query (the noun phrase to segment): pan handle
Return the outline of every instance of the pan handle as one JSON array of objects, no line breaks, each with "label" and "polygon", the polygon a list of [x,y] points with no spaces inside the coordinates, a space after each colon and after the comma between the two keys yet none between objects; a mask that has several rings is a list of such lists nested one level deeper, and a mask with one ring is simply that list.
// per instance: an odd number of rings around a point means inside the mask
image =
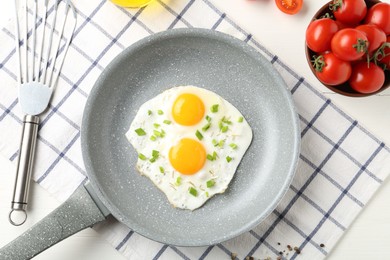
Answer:
[{"label": "pan handle", "polygon": [[86,187],[82,185],[60,206],[43,219],[14,240],[0,249],[0,259],[30,259],[55,244],[72,235],[105,219],[108,214],[108,210],[101,204],[87,183]]}]

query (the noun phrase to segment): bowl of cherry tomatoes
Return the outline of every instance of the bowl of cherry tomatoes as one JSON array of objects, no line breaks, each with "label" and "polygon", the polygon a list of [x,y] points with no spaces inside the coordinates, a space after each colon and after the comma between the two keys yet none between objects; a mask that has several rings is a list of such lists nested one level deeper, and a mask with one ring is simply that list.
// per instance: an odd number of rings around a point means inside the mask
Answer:
[{"label": "bowl of cherry tomatoes", "polygon": [[390,3],[382,2],[375,0],[333,0],[321,8],[313,17],[306,30],[306,57],[312,71],[319,81],[329,89],[340,94],[353,97],[363,97],[379,93],[390,86]]}]

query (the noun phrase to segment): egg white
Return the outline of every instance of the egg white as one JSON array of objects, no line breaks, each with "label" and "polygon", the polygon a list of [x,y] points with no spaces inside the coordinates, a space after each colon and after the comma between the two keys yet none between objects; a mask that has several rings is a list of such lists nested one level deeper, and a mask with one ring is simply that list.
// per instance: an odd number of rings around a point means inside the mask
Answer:
[{"label": "egg white", "polygon": [[[201,206],[214,195],[225,191],[233,177],[240,162],[252,140],[252,130],[243,116],[234,106],[212,91],[193,86],[179,86],[167,90],[146,102],[140,107],[126,135],[129,141],[137,152],[145,156],[146,160],[138,159],[136,166],[139,172],[147,177],[163,192],[174,207],[193,210]],[[193,175],[184,175],[176,171],[170,163],[168,156],[170,148],[183,138],[191,138],[200,142],[204,146],[206,153],[212,155],[214,151],[218,155],[215,161],[206,160],[202,169]],[[197,95],[203,102],[205,106],[205,116],[198,124],[191,126],[183,126],[175,122],[171,115],[172,105],[179,94],[190,93]],[[228,126],[228,131],[222,133],[219,124],[223,117],[231,124],[223,124]],[[155,141],[150,140],[154,130],[166,132],[163,138],[157,137]],[[204,132],[201,128],[207,124],[206,115],[211,118],[211,127]],[[155,162],[150,162],[153,150],[158,151],[159,155]],[[218,113],[212,113],[210,109],[214,104],[218,104]],[[199,141],[195,134],[197,130],[203,135],[203,139]],[[140,127],[147,134],[139,136],[136,132]],[[191,187],[197,191],[196,197],[188,191]],[[211,187],[207,187],[207,182],[212,180],[216,183]],[[164,123],[164,120],[169,120],[170,124]],[[230,162],[226,161],[228,157],[232,158]],[[213,144],[213,140],[217,141],[218,145]],[[220,143],[221,139],[225,144]],[[178,184],[178,176],[180,180]]]}]

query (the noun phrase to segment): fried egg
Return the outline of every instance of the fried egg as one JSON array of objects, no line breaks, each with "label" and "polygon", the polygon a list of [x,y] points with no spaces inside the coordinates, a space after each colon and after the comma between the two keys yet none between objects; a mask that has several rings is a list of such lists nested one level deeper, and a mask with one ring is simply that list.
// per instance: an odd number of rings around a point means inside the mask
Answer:
[{"label": "fried egg", "polygon": [[148,177],[166,196],[169,201],[174,207],[193,210],[201,206],[214,195],[225,191],[232,179],[240,162],[252,140],[252,130],[242,114],[231,104],[220,96],[209,90],[193,86],[179,86],[167,90],[144,103],[139,109],[126,134],[127,138],[138,154],[136,167],[141,174]]}]

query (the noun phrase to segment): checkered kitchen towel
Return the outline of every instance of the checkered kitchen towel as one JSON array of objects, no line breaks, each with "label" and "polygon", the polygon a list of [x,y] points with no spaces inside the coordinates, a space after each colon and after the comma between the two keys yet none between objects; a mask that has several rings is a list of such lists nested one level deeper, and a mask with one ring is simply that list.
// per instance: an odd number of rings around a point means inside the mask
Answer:
[{"label": "checkered kitchen towel", "polygon": [[[79,0],[74,2],[78,12],[78,22],[74,38],[48,111],[42,117],[40,128],[34,179],[60,200],[65,200],[86,178],[80,149],[80,126],[84,105],[93,84],[106,65],[122,50],[136,41],[156,32],[179,27],[199,27],[217,30],[233,35],[253,46],[267,58],[280,73],[286,82],[293,96],[299,115],[301,126],[302,147],[296,176],[286,195],[274,212],[262,223],[251,231],[224,243],[208,247],[184,248],[165,245],[147,239],[135,233],[112,218],[95,227],[116,249],[130,259],[228,259],[234,254],[240,259],[248,257],[277,259],[280,251],[285,259],[321,259],[325,257],[390,172],[390,151],[388,147],[312,87],[308,82],[266,49],[260,43],[207,0],[184,0],[180,1],[158,0],[147,7],[137,10],[124,10],[105,0]],[[22,114],[18,103],[16,81],[16,63],[13,26],[7,26],[0,31],[0,133],[0,152],[12,161],[16,161],[20,135],[15,129],[20,129]],[[286,245],[297,248],[290,251]]]}]

